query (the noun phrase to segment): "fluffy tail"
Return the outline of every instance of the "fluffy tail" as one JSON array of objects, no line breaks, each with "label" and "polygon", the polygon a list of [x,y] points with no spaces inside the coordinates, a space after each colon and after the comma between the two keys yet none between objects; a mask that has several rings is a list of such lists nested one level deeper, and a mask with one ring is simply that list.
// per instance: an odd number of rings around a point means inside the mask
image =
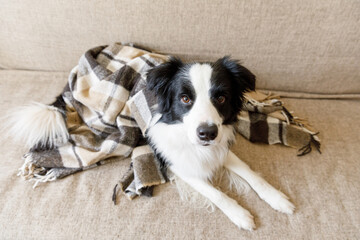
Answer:
[{"label": "fluffy tail", "polygon": [[42,147],[53,147],[67,142],[69,136],[64,118],[63,117],[56,107],[34,102],[28,105],[20,107],[9,113],[6,119],[5,124],[6,130],[12,139],[21,142],[25,142],[26,146],[30,148],[35,146]]}]

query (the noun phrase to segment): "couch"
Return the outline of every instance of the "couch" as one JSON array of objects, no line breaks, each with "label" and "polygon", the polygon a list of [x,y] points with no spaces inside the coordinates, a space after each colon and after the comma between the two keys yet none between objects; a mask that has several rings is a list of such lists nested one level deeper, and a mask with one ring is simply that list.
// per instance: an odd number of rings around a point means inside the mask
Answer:
[{"label": "couch", "polygon": [[287,215],[274,211],[252,191],[242,195],[229,194],[254,215],[257,229],[252,232],[240,230],[217,208],[212,214],[204,208],[198,208],[180,200],[175,185],[169,183],[156,187],[152,198],[142,196],[131,201],[119,194],[117,206],[111,200],[114,185],[127,170],[130,159],[115,161],[106,165],[79,173],[54,182],[43,184],[33,190],[32,184],[16,176],[26,149],[21,143],[15,143],[2,132],[0,136],[0,239],[360,239],[360,49],[360,2],[356,0],[251,1],[189,0],[140,1],[118,0],[86,1],[82,0],[54,1],[0,0],[0,110],[3,115],[15,107],[34,101],[49,103],[61,92],[69,72],[83,52],[94,46],[118,42],[133,42],[159,52],[178,56],[187,61],[211,61],[228,54],[239,60],[257,76],[257,88],[281,95],[288,109],[305,118],[320,132],[322,154],[314,151],[302,157],[296,156],[296,149],[278,145],[253,144],[238,135],[233,151],[271,184],[288,195],[297,208],[293,215]]}]

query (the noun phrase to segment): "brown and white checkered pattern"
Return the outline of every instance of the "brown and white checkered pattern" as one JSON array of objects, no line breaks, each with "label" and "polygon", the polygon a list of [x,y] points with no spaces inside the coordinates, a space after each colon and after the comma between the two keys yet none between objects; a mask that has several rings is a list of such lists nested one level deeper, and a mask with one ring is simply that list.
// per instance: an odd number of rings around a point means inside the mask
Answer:
[{"label": "brown and white checkered pattern", "polygon": [[[157,54],[134,47],[117,44],[97,47],[88,51],[80,58],[79,63],[70,73],[68,83],[61,96],[66,104],[66,108],[58,110],[64,113],[70,138],[68,142],[53,149],[32,150],[25,155],[25,162],[37,168],[30,176],[39,182],[53,180],[64,177],[70,174],[107,163],[111,157],[123,158],[132,157],[132,165],[130,170],[134,174],[129,184],[124,184],[125,179],[121,184],[124,191],[131,185],[128,195],[133,197],[142,193],[140,189],[165,182],[165,178],[161,174],[160,168],[151,150],[145,143],[143,133],[139,127],[138,122],[144,131],[151,118],[151,105],[155,103],[149,96],[144,96],[146,84],[146,72],[151,68],[165,61],[167,56]],[[148,110],[139,113],[137,105]],[[147,167],[149,171],[142,171],[143,166]],[[137,172],[138,168],[142,173]]]},{"label": "brown and white checkered pattern", "polygon": [[[80,58],[79,63],[71,72],[66,86],[61,96],[63,106],[57,106],[56,101],[53,105],[63,114],[69,133],[69,138],[68,142],[50,149],[31,149],[29,153],[25,154],[25,163],[23,167],[26,177],[39,182],[51,181],[84,170],[107,163],[112,156],[121,159],[131,157],[132,161],[128,173],[119,181],[120,188],[130,198],[143,194],[151,194],[151,187],[165,182],[166,177],[163,173],[159,163],[144,138],[146,132],[152,119],[156,97],[146,89],[146,74],[148,70],[167,60],[168,56],[152,53],[135,47],[118,44],[114,44],[107,46],[101,46],[89,50]],[[245,137],[251,141],[272,144],[279,143],[289,146],[301,148],[301,154],[307,154],[311,149],[311,143],[315,143],[316,148],[320,147],[319,142],[313,131],[309,131],[307,126],[296,119],[283,107],[282,103],[258,92],[253,92],[246,95],[247,102],[237,124],[237,130]]]}]

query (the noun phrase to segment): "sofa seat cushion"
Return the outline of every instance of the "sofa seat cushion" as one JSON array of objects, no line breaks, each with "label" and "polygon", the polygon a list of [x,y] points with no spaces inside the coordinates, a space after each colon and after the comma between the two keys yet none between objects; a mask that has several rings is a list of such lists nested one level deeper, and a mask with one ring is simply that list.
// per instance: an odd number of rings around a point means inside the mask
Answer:
[{"label": "sofa seat cushion", "polygon": [[[132,239],[144,237],[148,239],[234,239],[241,236],[247,239],[352,239],[359,238],[360,213],[360,190],[359,158],[360,154],[360,116],[359,101],[349,100],[284,99],[289,109],[295,110],[298,115],[308,118],[319,131],[322,144],[322,155],[315,151],[303,157],[296,157],[296,150],[278,145],[253,144],[239,136],[233,149],[236,154],[273,185],[289,196],[296,207],[295,215],[289,216],[275,211],[257,197],[253,191],[241,196],[229,193],[254,215],[257,228],[253,233],[237,229],[218,208],[212,214],[203,208],[194,208],[189,203],[180,201],[175,185],[169,183],[156,187],[152,198],[140,197],[130,201],[123,195],[119,195],[118,203],[115,207],[111,199],[114,185],[126,171],[130,160],[115,161],[109,164],[66,177],[58,181],[42,184],[34,190],[31,183],[27,182],[16,176],[17,170],[22,164],[21,156],[27,150],[20,144],[13,143],[2,133],[0,140],[1,163],[0,168],[0,238],[9,239],[20,239],[25,236],[32,239],[116,239]],[[33,101],[51,103],[61,91],[66,82],[68,73],[0,70],[0,109],[3,114],[17,106]],[[4,120],[0,120],[1,128]]]}]

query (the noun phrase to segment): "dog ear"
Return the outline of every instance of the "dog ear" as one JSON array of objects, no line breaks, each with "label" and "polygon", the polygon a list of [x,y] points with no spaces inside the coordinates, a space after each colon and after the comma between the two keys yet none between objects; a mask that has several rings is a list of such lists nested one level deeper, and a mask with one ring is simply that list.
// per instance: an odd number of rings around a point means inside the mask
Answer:
[{"label": "dog ear", "polygon": [[170,88],[169,88],[171,80],[183,65],[182,61],[179,58],[171,57],[168,62],[159,65],[149,70],[147,74],[147,89],[154,92],[158,96],[158,100],[160,111],[165,111],[169,109],[171,105],[171,97]]},{"label": "dog ear", "polygon": [[152,91],[154,91],[158,94],[160,94],[166,91],[167,86],[170,81],[180,68],[183,64],[181,60],[177,58],[173,57],[171,57],[168,62],[166,62],[155,67],[149,70],[147,74],[147,88]]},{"label": "dog ear", "polygon": [[226,56],[216,61],[215,65],[220,64],[228,70],[228,71],[237,82],[239,86],[239,88],[241,92],[254,91],[255,89],[255,83],[256,79],[255,75],[248,70],[248,69],[241,65],[240,65],[239,61],[235,60],[233,60],[228,56]]}]

